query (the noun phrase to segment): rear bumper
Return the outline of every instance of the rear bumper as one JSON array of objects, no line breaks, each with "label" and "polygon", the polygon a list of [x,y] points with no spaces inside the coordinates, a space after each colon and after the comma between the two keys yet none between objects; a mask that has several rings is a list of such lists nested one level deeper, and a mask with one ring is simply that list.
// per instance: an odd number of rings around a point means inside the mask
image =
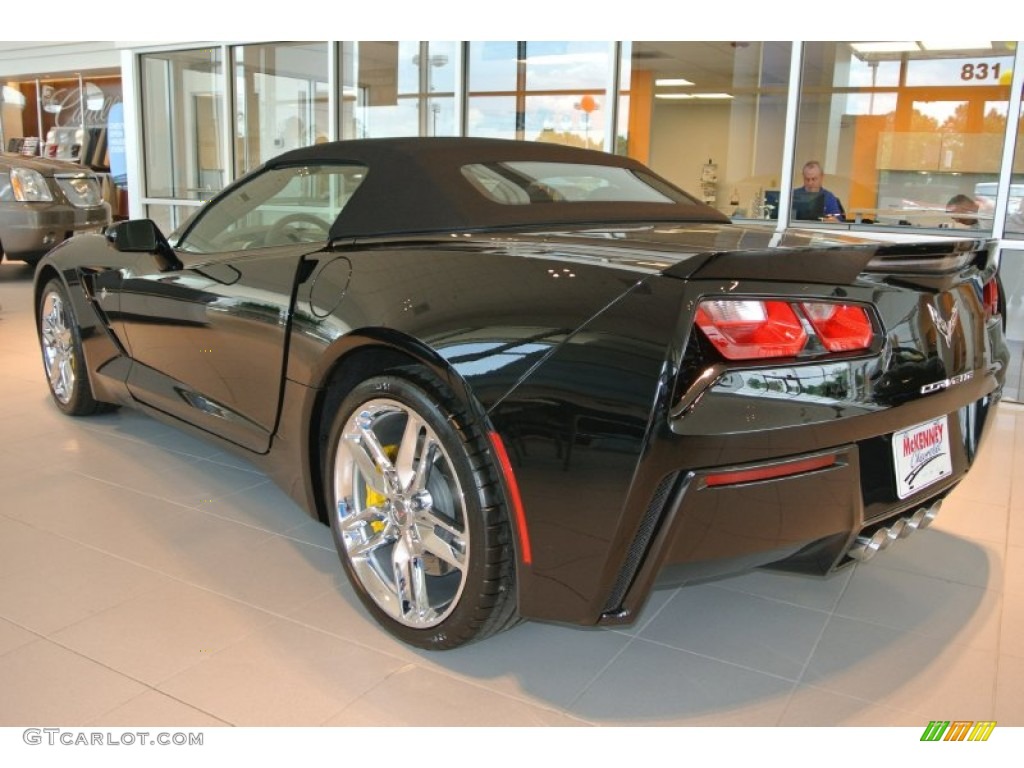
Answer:
[{"label": "rear bumper", "polygon": [[[651,532],[646,541],[635,541],[606,603],[600,619],[601,624],[631,623],[653,589],[728,575],[763,566],[821,576],[859,560],[867,559],[894,541],[928,525],[944,499],[972,465],[997,398],[986,394],[947,415],[952,473],[902,500],[898,496],[892,465],[892,433],[864,436],[851,442],[776,459],[721,465],[705,471],[669,473],[662,482],[662,493],[654,495],[639,530]],[[707,481],[723,472],[776,469],[783,474],[767,480],[716,485]],[[818,466],[826,459],[829,465],[784,475],[788,467]],[[868,416],[858,420],[869,423],[879,421]]]}]

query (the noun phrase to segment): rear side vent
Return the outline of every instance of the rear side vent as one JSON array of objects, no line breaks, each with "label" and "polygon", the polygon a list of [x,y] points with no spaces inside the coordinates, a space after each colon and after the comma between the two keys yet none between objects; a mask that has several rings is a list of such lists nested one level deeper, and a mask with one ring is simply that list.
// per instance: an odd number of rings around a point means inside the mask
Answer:
[{"label": "rear side vent", "polygon": [[635,537],[629,548],[625,560],[603,610],[603,613],[617,612],[642,562],[662,518],[679,473],[673,473],[668,475],[660,482],[642,519]]}]

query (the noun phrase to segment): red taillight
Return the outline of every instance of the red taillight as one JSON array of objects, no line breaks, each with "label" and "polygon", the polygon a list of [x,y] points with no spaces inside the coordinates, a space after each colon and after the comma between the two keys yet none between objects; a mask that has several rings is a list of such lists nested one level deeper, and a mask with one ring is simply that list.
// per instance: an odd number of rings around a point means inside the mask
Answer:
[{"label": "red taillight", "polygon": [[[795,305],[779,300],[729,299],[705,299],[699,303],[696,318],[697,325],[722,355],[731,360],[744,360],[796,356],[806,347],[810,328],[828,352],[842,352],[869,349],[874,333],[870,315],[864,307],[830,302],[805,302]],[[797,311],[796,306],[810,325],[807,331]]]},{"label": "red taillight", "polygon": [[794,356],[804,348],[807,338],[799,319],[790,305],[782,301],[740,300],[728,299],[708,300],[700,302],[695,322],[724,357],[734,360]]},{"label": "red taillight", "polygon": [[872,322],[868,314],[862,307],[824,302],[804,302],[801,306],[826,349],[832,352],[838,352],[865,349],[870,346],[873,336]]},{"label": "red taillight", "polygon": [[994,317],[1000,315],[999,298],[999,290],[998,279],[994,277],[983,285],[983,299],[985,311],[987,317]]}]

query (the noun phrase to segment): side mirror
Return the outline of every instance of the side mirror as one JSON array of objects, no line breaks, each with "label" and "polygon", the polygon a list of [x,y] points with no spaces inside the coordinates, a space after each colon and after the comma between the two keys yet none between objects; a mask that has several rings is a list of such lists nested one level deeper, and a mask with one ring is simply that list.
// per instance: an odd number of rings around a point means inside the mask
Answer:
[{"label": "side mirror", "polygon": [[155,223],[147,218],[120,222],[106,229],[106,239],[120,252],[154,252],[158,249],[160,241],[163,237]]},{"label": "side mirror", "polygon": [[175,270],[182,268],[182,263],[156,224],[150,219],[137,219],[120,222],[107,228],[105,237],[120,252],[144,252],[153,254],[161,271]]}]

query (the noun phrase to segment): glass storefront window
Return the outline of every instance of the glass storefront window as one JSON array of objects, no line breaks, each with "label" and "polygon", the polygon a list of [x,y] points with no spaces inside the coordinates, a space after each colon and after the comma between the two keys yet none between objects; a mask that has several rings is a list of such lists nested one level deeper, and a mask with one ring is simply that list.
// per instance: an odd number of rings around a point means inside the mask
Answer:
[{"label": "glass storefront window", "polygon": [[65,160],[78,161],[81,154],[82,145],[85,141],[83,125],[84,109],[82,87],[77,77],[64,79],[43,81],[39,83],[39,94],[40,112],[42,120],[41,131],[43,146],[41,152],[42,156]]},{"label": "glass storefront window", "polygon": [[155,222],[159,228],[165,235],[169,235],[179,228],[200,210],[200,206],[195,204],[190,205],[156,204],[148,204],[146,216]]},{"label": "glass storefront window", "polygon": [[488,41],[469,43],[468,135],[475,136],[550,142],[600,149],[605,145],[607,107],[606,98],[610,73],[614,63],[608,42],[525,41]]},{"label": "glass storefront window", "polygon": [[123,130],[119,117],[111,114],[122,101],[121,77],[117,75],[96,72],[65,78],[5,83],[1,98],[3,135],[8,140],[4,148],[10,151],[24,151],[26,137],[33,137],[31,153],[52,158],[83,163],[102,173],[109,170],[108,144],[112,118],[117,122],[118,130]]},{"label": "glass storefront window", "polygon": [[689,192],[734,218],[773,219],[777,214],[784,142],[786,105],[792,42],[632,42],[629,71],[623,73],[622,88],[629,92],[628,153]]},{"label": "glass storefront window", "polygon": [[[633,154],[630,141],[633,134],[631,107],[631,69],[632,43],[625,41],[620,44],[618,59],[614,64],[618,69],[618,104],[617,123],[615,127],[615,134],[616,138],[613,150],[615,154],[627,155],[644,162],[649,158],[644,153]],[[648,146],[646,140],[642,146]]]},{"label": "glass storefront window", "polygon": [[[635,157],[734,218],[773,219],[792,202],[779,200],[792,42],[570,41],[374,41],[331,43],[264,43],[231,46],[230,99],[223,92],[221,47],[141,54],[147,198],[205,200],[231,180],[281,151],[330,139],[330,46],[339,46],[339,138],[461,134],[549,141],[608,149]],[[1002,136],[1006,128],[1013,44],[997,42],[984,49],[929,50],[926,43],[815,42],[804,45],[798,128],[793,163],[795,189],[803,185],[803,163],[817,160],[825,186],[836,194],[848,222],[987,230],[992,223]],[[1010,194],[1007,236],[1024,236],[1023,195]],[[1024,188],[1024,145],[1017,153],[1013,191]],[[617,103],[605,104],[617,78]]]},{"label": "glass storefront window", "polygon": [[121,76],[85,76],[82,86],[82,110],[84,130],[80,161],[96,170],[109,171],[114,177],[115,183],[125,186],[123,131],[123,101]]},{"label": "glass storefront window", "polygon": [[[815,160],[823,173],[822,185],[840,201],[845,221],[902,226],[991,230],[995,203],[984,191],[998,179],[1009,100],[1009,79],[1013,61],[1013,44],[1002,42],[985,43],[983,47],[952,49],[912,41],[901,43],[816,42],[805,44],[795,158],[794,204],[800,203],[799,218],[831,220],[813,183],[802,193],[804,164]],[[809,195],[818,205],[802,205]]]},{"label": "glass storefront window", "polygon": [[239,45],[233,48],[235,118],[233,122],[234,133],[236,177],[241,175],[274,156],[289,150],[326,141],[329,133],[328,94],[328,50],[326,42]]},{"label": "glass storefront window", "polygon": [[[1017,133],[1011,180],[1011,186],[1007,203],[1005,230],[1008,238],[1024,238],[1024,105],[1022,105],[1022,113],[1017,122]],[[993,196],[996,184],[992,183],[982,191]]]},{"label": "glass storefront window", "polygon": [[150,197],[203,200],[226,185],[228,164],[224,155],[223,130],[226,109],[222,81],[223,64],[220,47],[144,54],[141,58],[141,81],[146,195]]},{"label": "glass storefront window", "polygon": [[1005,295],[1006,337],[1011,355],[1004,388],[1004,397],[1009,400],[1020,402],[1022,393],[1022,379],[1024,379],[1024,250],[1012,250],[1006,249],[1001,252],[1000,273]]},{"label": "glass storefront window", "polygon": [[[1004,397],[1009,400],[1020,402],[1024,375],[1024,250],[1011,250],[1007,248],[1001,251],[1000,272],[1005,297],[1006,329],[1007,343],[1012,353],[1004,390]],[[1006,201],[1005,236],[1008,240],[1018,240],[1024,238],[1024,103],[1016,125],[1016,142],[1009,193]],[[981,191],[995,199],[996,184],[991,182]]]},{"label": "glass storefront window", "polygon": [[26,128],[27,109],[29,104],[29,99],[25,92],[24,85],[15,81],[0,83],[0,139],[2,139],[1,151],[19,152],[24,144],[24,137],[29,134]]},{"label": "glass storefront window", "polygon": [[121,75],[99,70],[65,77],[42,80],[10,81],[3,85],[0,100],[0,134],[4,139],[2,150],[80,163],[103,175],[102,184],[103,196],[116,220],[127,217],[127,174],[124,141],[123,106]]},{"label": "glass storefront window", "polygon": [[432,136],[459,135],[456,101],[457,74],[461,67],[460,45],[453,42],[382,41],[345,43],[343,47],[343,138],[374,138],[398,136]]},{"label": "glass storefront window", "polygon": [[461,68],[461,44],[454,42],[421,42],[422,53],[418,58],[422,87],[424,98],[421,103],[421,135],[438,136],[457,136],[460,132],[458,102],[456,97],[461,84],[457,75]]}]

